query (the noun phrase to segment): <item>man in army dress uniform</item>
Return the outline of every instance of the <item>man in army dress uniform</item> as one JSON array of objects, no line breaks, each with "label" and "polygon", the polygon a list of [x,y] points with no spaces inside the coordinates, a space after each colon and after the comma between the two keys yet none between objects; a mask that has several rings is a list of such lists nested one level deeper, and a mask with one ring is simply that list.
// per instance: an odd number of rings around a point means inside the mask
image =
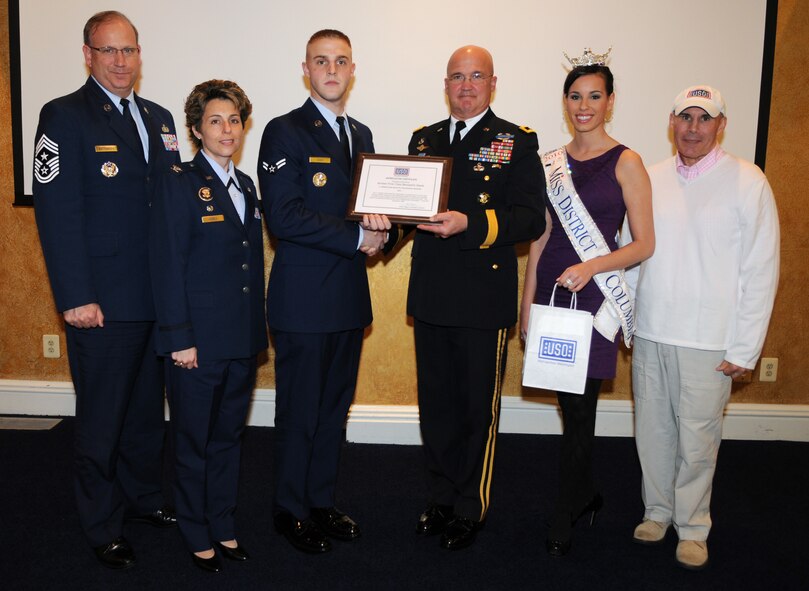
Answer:
[{"label": "man in army dress uniform", "polygon": [[544,230],[544,178],[537,152],[538,144],[534,131],[497,118],[488,106],[496,85],[491,54],[481,47],[467,46],[454,51],[448,63],[445,86],[452,116],[415,132],[408,148],[411,155],[454,157],[448,211],[432,217],[433,224],[418,225],[413,246],[407,310],[414,319],[420,421],[429,480],[429,504],[417,523],[417,533],[425,535],[442,534],[441,545],[452,550],[471,545],[484,521],[489,504],[508,328],[517,321],[517,262],[514,243],[536,239]]}]

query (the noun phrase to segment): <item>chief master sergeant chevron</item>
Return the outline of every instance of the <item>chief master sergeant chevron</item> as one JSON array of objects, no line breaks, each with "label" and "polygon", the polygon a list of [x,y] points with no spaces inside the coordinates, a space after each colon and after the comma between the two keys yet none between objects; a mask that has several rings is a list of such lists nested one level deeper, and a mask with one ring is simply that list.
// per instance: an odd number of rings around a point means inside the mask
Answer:
[{"label": "chief master sergeant chevron", "polygon": [[489,107],[496,83],[491,54],[481,47],[467,46],[454,51],[448,63],[445,87],[452,117],[415,132],[408,146],[411,155],[454,157],[447,212],[434,215],[435,225],[419,225],[414,239],[407,308],[414,321],[420,423],[429,480],[429,504],[417,523],[417,534],[442,534],[441,545],[451,550],[471,545],[488,512],[508,330],[517,319],[517,262],[514,243],[536,239],[544,231],[544,174],[537,154],[538,142],[534,131],[497,118]]},{"label": "chief master sergeant chevron", "polygon": [[162,451],[164,438],[162,366],[153,348],[154,313],[147,255],[150,197],[157,171],[166,171],[179,160],[176,134],[171,113],[133,93],[140,71],[141,61],[137,30],[123,14],[110,10],[94,15],[85,24],[83,54],[91,75],[83,87],[69,95],[51,101],[42,108],[36,136],[33,191],[37,225],[57,310],[64,315],[69,363],[76,393],[75,458],[75,492],[81,526],[99,561],[110,568],[125,568],[134,565],[134,553],[122,534],[123,522],[126,517],[163,527],[175,525],[174,515],[162,507]]}]

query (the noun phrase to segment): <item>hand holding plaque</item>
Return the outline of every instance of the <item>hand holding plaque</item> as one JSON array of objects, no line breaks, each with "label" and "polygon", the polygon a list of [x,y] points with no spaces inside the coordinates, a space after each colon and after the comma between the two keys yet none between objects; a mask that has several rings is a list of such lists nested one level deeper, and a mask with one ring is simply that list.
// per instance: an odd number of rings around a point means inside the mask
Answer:
[{"label": "hand holding plaque", "polygon": [[442,157],[402,156],[361,153],[358,158],[353,189],[347,214],[347,219],[362,220],[364,214],[384,214],[392,223],[415,224],[429,224],[432,216],[446,211],[448,198],[452,164],[452,158]]}]

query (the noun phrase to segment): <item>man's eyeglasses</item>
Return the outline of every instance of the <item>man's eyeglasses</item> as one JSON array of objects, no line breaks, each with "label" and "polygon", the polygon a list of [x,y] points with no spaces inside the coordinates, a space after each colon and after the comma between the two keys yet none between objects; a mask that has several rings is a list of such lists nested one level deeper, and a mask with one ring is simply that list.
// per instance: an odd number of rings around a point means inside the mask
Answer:
[{"label": "man's eyeglasses", "polygon": [[459,73],[452,74],[447,79],[448,83],[452,85],[458,85],[463,84],[464,81],[468,79],[472,84],[479,85],[483,84],[489,79],[493,77],[492,75],[485,75],[480,72],[474,72],[469,76]]},{"label": "man's eyeglasses", "polygon": [[90,49],[96,51],[104,57],[107,58],[113,58],[120,52],[124,58],[132,58],[139,54],[141,48],[135,47],[130,47],[118,48],[107,46],[101,48],[87,45]]}]

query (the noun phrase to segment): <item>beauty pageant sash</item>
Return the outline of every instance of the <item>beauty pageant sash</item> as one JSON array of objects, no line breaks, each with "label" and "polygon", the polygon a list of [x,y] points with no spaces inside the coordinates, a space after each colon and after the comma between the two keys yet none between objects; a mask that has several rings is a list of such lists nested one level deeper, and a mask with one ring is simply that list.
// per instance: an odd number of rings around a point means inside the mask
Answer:
[{"label": "beauty pageant sash", "polygon": [[[582,261],[609,254],[611,251],[600,231],[576,192],[569,171],[565,147],[545,153],[541,157],[547,180],[547,195],[573,247]],[[634,321],[633,298],[624,278],[624,270],[618,270],[597,274],[592,277],[606,299],[595,316],[593,324],[595,329],[608,340],[614,341],[618,329],[622,328],[625,345],[630,346],[635,327]]]}]

